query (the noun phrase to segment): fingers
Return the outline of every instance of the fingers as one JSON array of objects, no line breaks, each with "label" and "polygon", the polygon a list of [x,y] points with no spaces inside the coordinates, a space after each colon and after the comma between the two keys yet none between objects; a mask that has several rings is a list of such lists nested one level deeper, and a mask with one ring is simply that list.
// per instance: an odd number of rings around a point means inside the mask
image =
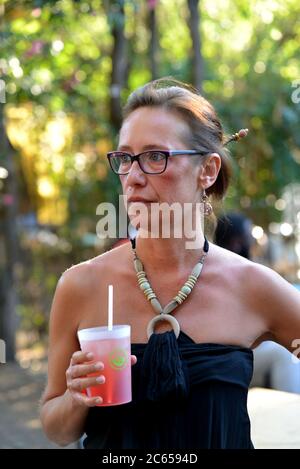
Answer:
[{"label": "fingers", "polygon": [[84,401],[84,405],[88,407],[93,407],[102,403],[103,401],[103,399],[99,396],[95,397],[91,397],[93,398],[84,397],[83,399]]},{"label": "fingers", "polygon": [[[87,353],[80,351],[76,351],[78,352],[73,353],[71,360],[71,365],[74,365],[84,363],[93,360],[93,354],[89,353]],[[131,355],[131,364],[133,365],[137,362],[137,358],[135,355]]]},{"label": "fingers", "polygon": [[104,369],[104,364],[101,362],[96,362],[98,363],[90,364],[78,365],[74,365],[71,367],[69,369],[70,376],[72,379],[89,375],[90,374],[101,371]]},{"label": "fingers", "polygon": [[[97,376],[82,378],[77,378],[73,379],[69,377],[67,380],[67,386],[70,393],[72,397],[80,406],[91,407],[101,404],[103,400],[101,396],[92,397],[88,397],[87,392],[87,388],[97,386],[105,382],[105,377],[102,375]],[[71,374],[66,374],[69,376]],[[79,365],[76,365],[74,368]]]},{"label": "fingers", "polygon": [[83,394],[76,392],[72,392],[72,396],[75,401],[81,406],[86,407],[92,407],[102,404],[103,400],[102,397],[98,396],[94,397],[89,397],[85,394]]},{"label": "fingers", "polygon": [[[102,385],[105,381],[105,377],[102,375],[96,375],[104,369],[103,361],[94,363],[90,362],[94,359],[93,353],[86,353],[81,351],[77,351],[72,355],[69,367],[66,372],[67,383],[67,387],[73,398],[79,405],[87,407],[95,407],[103,402],[102,396],[88,397],[87,392],[87,388]],[[131,367],[137,363],[137,358],[135,355],[131,355]]]},{"label": "fingers", "polygon": [[[86,377],[91,374],[96,373],[103,370],[104,366],[103,362],[96,362],[98,363],[88,364],[83,364],[71,365],[68,369],[66,373],[68,382],[69,381],[73,380],[76,378],[82,377]],[[137,357],[135,355],[131,355],[131,365],[135,365],[137,361]],[[82,359],[82,357],[78,358],[77,356],[77,359]]]},{"label": "fingers", "polygon": [[93,360],[93,354],[89,352],[89,353],[84,352],[80,351],[76,351],[78,352],[74,352],[71,358],[71,365],[74,365]]},{"label": "fingers", "polygon": [[131,365],[135,365],[137,362],[137,357],[135,355],[131,355]]},{"label": "fingers", "polygon": [[80,392],[80,393],[85,389],[89,387],[99,386],[99,385],[104,383],[106,378],[102,375],[96,377],[84,378],[72,379],[68,384],[68,386],[69,390],[74,391]]}]

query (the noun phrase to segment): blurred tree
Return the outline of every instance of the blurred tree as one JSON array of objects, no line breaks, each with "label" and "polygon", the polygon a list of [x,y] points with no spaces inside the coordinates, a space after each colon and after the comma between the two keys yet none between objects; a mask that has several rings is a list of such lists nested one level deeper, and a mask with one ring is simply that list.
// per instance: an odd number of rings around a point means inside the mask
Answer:
[{"label": "blurred tree", "polygon": [[6,342],[6,357],[8,361],[14,360],[15,354],[15,333],[17,326],[17,322],[16,307],[17,303],[16,280],[16,274],[18,262],[18,254],[19,250],[17,224],[17,209],[18,203],[15,158],[16,155],[6,135],[3,112],[4,105],[0,102],[0,166],[7,171],[3,190],[1,196],[0,207],[0,211],[2,222],[3,241],[4,255],[0,264],[0,337]]},{"label": "blurred tree", "polygon": [[193,85],[202,93],[203,67],[202,53],[201,46],[201,41],[199,29],[201,25],[200,16],[199,0],[188,0],[189,14],[188,23],[189,25],[192,42],[191,54],[192,58],[192,68],[191,72]]},{"label": "blurred tree", "polygon": [[298,18],[300,13],[299,3],[292,0],[286,3],[279,0],[270,4],[257,0],[250,4],[242,1],[235,3],[231,2],[228,9],[220,8],[221,2],[203,5],[203,17],[202,21],[204,38],[203,49],[207,70],[203,85],[204,92],[216,105],[230,134],[243,127],[249,127],[249,136],[242,142],[231,146],[234,157],[235,170],[233,182],[225,202],[228,208],[240,208],[256,223],[267,229],[271,221],[280,222],[283,208],[281,197],[286,185],[300,179],[299,134],[300,105],[292,101],[292,84],[300,75],[299,49],[300,33]]},{"label": "blurred tree", "polygon": [[158,1],[156,0],[148,0],[149,17],[148,19],[150,39],[149,52],[150,61],[151,79],[153,80],[159,77],[158,70],[159,62],[158,64],[159,44],[158,31],[157,27],[156,14],[156,8]]},{"label": "blurred tree", "polygon": [[110,84],[110,121],[116,132],[120,128],[122,112],[121,93],[122,89],[127,86],[128,60],[128,50],[127,40],[124,33],[125,25],[124,0],[115,0],[113,1],[106,2],[106,10],[109,23],[111,27],[111,32],[113,40],[112,59],[112,68]]}]

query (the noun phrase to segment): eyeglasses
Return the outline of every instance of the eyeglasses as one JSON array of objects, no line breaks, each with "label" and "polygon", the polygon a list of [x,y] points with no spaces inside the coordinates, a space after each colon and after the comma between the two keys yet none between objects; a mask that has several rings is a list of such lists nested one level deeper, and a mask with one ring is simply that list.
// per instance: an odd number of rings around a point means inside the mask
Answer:
[{"label": "eyeglasses", "polygon": [[119,175],[124,175],[128,174],[133,162],[137,161],[142,171],[147,174],[162,174],[166,169],[169,157],[183,155],[206,155],[208,152],[193,150],[149,150],[136,155],[133,155],[120,151],[113,151],[106,154],[111,168],[113,172]]}]

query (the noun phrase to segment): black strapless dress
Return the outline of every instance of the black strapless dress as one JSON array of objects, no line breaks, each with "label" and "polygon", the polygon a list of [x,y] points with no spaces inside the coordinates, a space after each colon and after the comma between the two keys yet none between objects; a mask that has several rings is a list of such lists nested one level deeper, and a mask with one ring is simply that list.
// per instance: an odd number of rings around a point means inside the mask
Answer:
[{"label": "black strapless dress", "polygon": [[[174,397],[153,401],[145,398],[142,374],[142,360],[147,343],[131,344],[131,353],[137,356],[138,361],[132,368],[132,402],[116,406],[90,408],[86,422],[84,448],[111,449],[205,449],[209,448],[220,449],[254,449],[250,433],[250,422],[247,410],[247,398],[249,385],[253,374],[253,353],[251,349],[235,345],[228,345],[213,343],[195,343],[188,335],[181,331],[177,341],[180,357],[189,381],[188,395],[179,399]],[[164,334],[175,334],[171,331]]]}]

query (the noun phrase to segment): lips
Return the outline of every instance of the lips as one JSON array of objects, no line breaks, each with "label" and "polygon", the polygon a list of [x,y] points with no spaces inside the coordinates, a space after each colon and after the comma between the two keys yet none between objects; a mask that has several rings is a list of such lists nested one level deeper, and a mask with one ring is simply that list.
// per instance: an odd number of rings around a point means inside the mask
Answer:
[{"label": "lips", "polygon": [[129,198],[128,199],[128,203],[133,202],[149,203],[152,203],[150,202],[152,201],[141,198],[135,197],[131,197]]}]

